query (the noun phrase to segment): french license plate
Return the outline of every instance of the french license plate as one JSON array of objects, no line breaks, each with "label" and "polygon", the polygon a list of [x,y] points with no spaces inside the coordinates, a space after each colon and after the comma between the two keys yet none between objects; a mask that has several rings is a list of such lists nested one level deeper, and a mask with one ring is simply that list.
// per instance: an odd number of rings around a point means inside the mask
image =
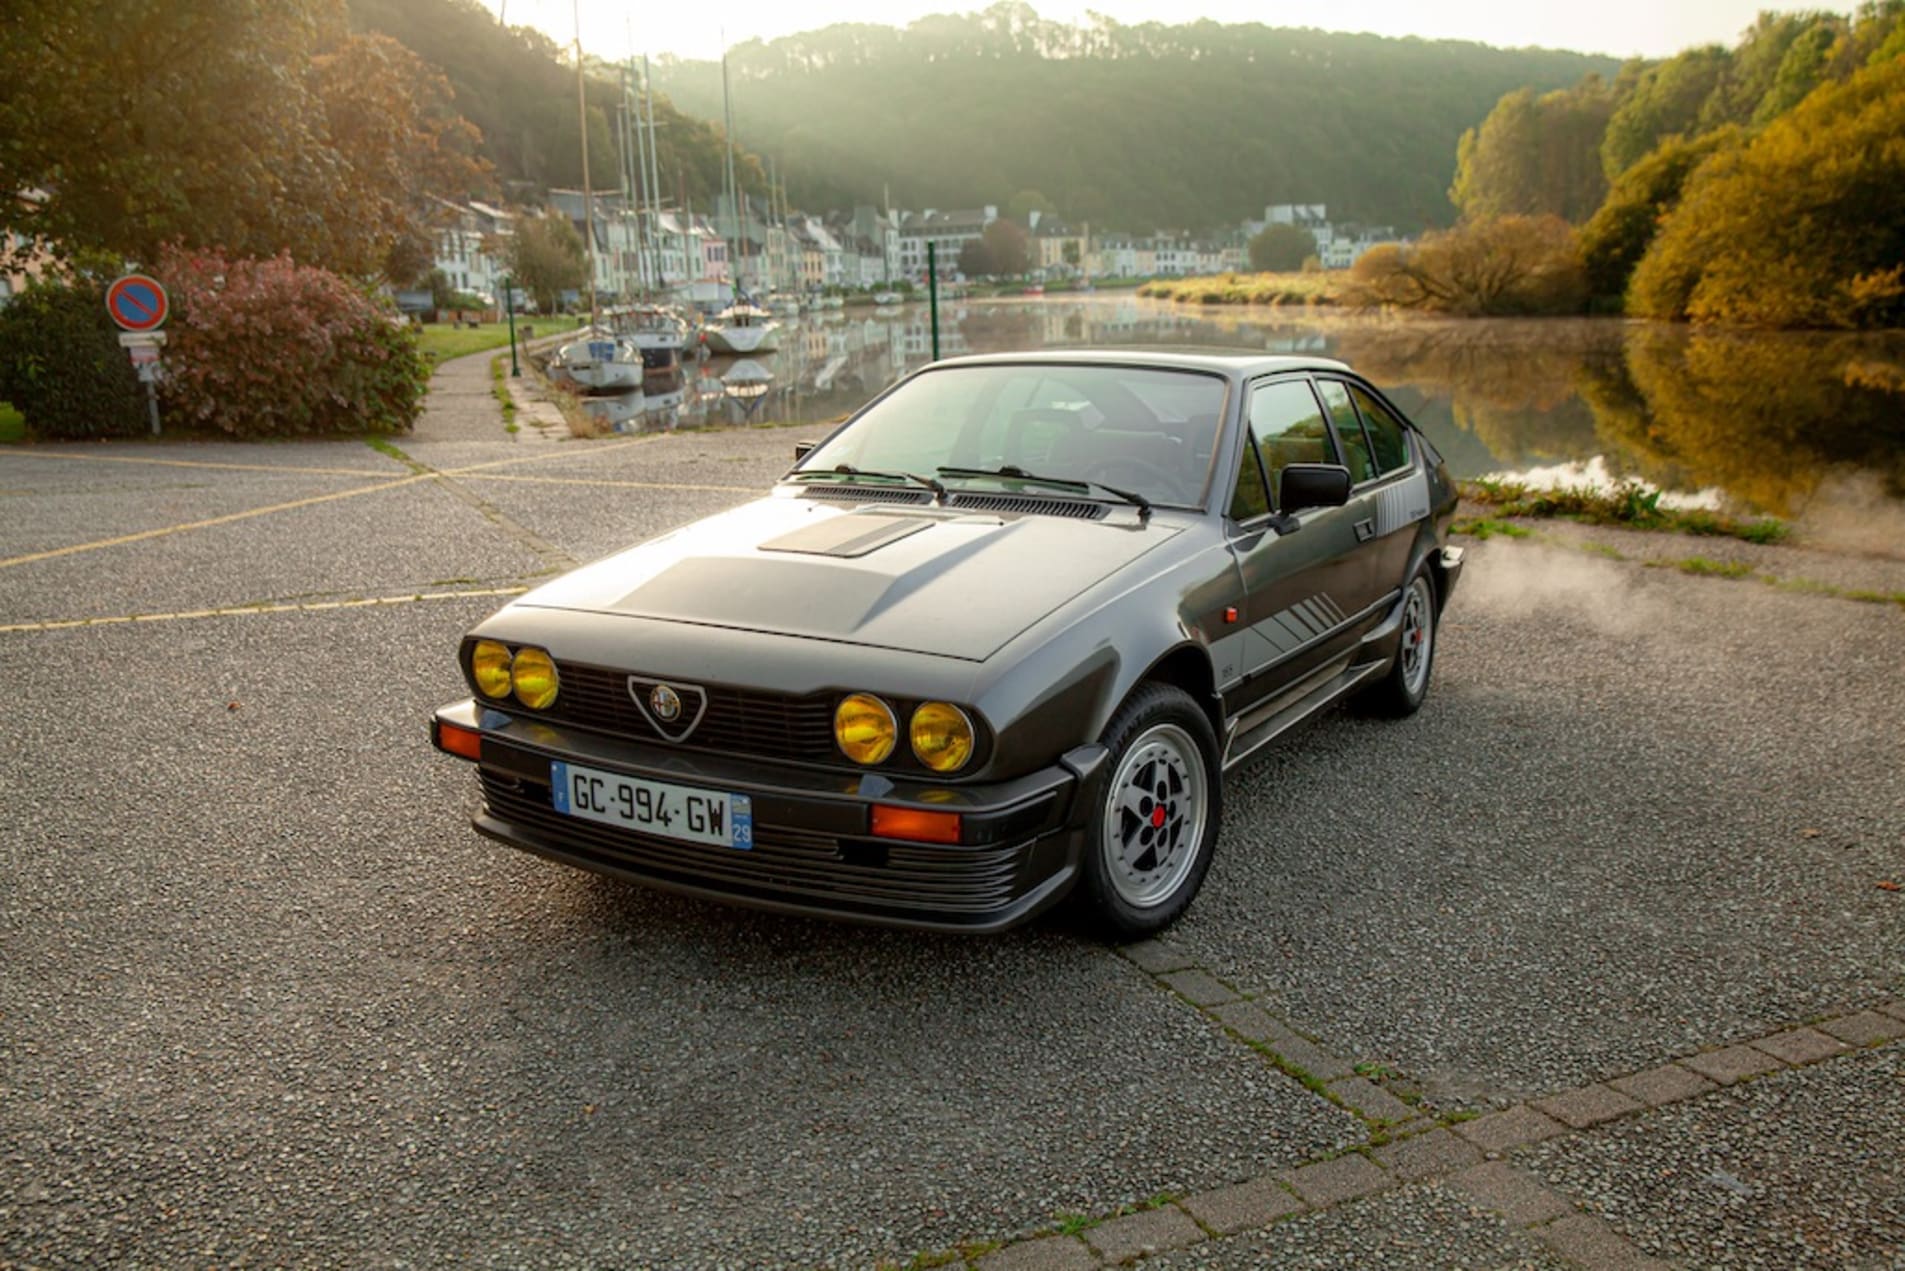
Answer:
[{"label": "french license plate", "polygon": [[551,804],[560,813],[684,842],[746,850],[754,847],[750,796],[711,791],[636,778],[612,772],[551,761]]}]

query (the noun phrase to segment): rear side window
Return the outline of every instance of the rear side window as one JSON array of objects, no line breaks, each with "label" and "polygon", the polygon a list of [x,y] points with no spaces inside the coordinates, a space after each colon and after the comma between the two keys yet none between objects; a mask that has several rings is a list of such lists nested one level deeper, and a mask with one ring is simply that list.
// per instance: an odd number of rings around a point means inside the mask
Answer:
[{"label": "rear side window", "polygon": [[1349,470],[1352,483],[1357,484],[1373,479],[1378,473],[1373,453],[1344,384],[1335,380],[1318,380],[1318,388],[1327,407],[1344,450],[1344,464]]},{"label": "rear side window", "polygon": [[1351,386],[1350,391],[1363,416],[1379,471],[1386,474],[1408,466],[1410,459],[1404,425],[1390,412],[1359,387]]}]

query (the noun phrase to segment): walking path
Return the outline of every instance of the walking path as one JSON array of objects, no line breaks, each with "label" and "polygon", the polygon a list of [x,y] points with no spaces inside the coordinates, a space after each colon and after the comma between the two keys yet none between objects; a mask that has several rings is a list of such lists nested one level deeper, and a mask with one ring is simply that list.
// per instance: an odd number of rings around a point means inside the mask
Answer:
[{"label": "walking path", "polygon": [[[499,355],[509,357],[507,346],[441,362],[433,374],[424,410],[410,436],[419,441],[494,441],[509,436],[521,441],[560,440],[570,435],[560,411],[541,392],[531,374],[507,381],[517,408],[517,431],[510,434],[504,421],[501,403],[495,396],[490,363]],[[565,332],[520,345],[519,361],[529,350],[549,347],[574,333]]]}]

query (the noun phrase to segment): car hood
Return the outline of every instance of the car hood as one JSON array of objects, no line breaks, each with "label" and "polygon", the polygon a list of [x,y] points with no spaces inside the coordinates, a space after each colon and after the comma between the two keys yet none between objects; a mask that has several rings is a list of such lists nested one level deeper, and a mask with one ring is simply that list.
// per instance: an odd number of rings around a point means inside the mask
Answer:
[{"label": "car hood", "polygon": [[567,575],[519,599],[513,607],[581,610],[849,643],[980,661],[1062,604],[1175,536],[1181,528],[1117,511],[1102,521],[1038,514],[1004,516],[925,507],[863,506],[849,510],[817,500],[773,496],[703,520]]}]

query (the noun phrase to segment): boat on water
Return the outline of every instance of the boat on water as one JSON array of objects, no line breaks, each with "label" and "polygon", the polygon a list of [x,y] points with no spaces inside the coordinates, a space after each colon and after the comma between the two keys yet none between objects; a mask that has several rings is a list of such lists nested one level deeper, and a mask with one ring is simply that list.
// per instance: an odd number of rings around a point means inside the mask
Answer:
[{"label": "boat on water", "polygon": [[771,353],[778,349],[780,325],[767,310],[746,301],[738,301],[719,313],[703,327],[703,336],[707,347],[717,355],[744,356]]},{"label": "boat on water", "polygon": [[640,349],[616,336],[614,332],[590,328],[583,338],[561,346],[550,364],[552,370],[571,381],[587,393],[622,393],[641,388],[644,376],[643,358]]},{"label": "boat on water", "polygon": [[689,344],[689,324],[672,309],[659,305],[637,305],[609,311],[608,324],[620,340],[634,347],[640,358],[644,376],[652,379],[680,371],[684,348]]},{"label": "boat on water", "polygon": [[874,294],[874,303],[878,306],[894,306],[902,304],[904,299],[901,293],[894,291],[881,291]]}]

